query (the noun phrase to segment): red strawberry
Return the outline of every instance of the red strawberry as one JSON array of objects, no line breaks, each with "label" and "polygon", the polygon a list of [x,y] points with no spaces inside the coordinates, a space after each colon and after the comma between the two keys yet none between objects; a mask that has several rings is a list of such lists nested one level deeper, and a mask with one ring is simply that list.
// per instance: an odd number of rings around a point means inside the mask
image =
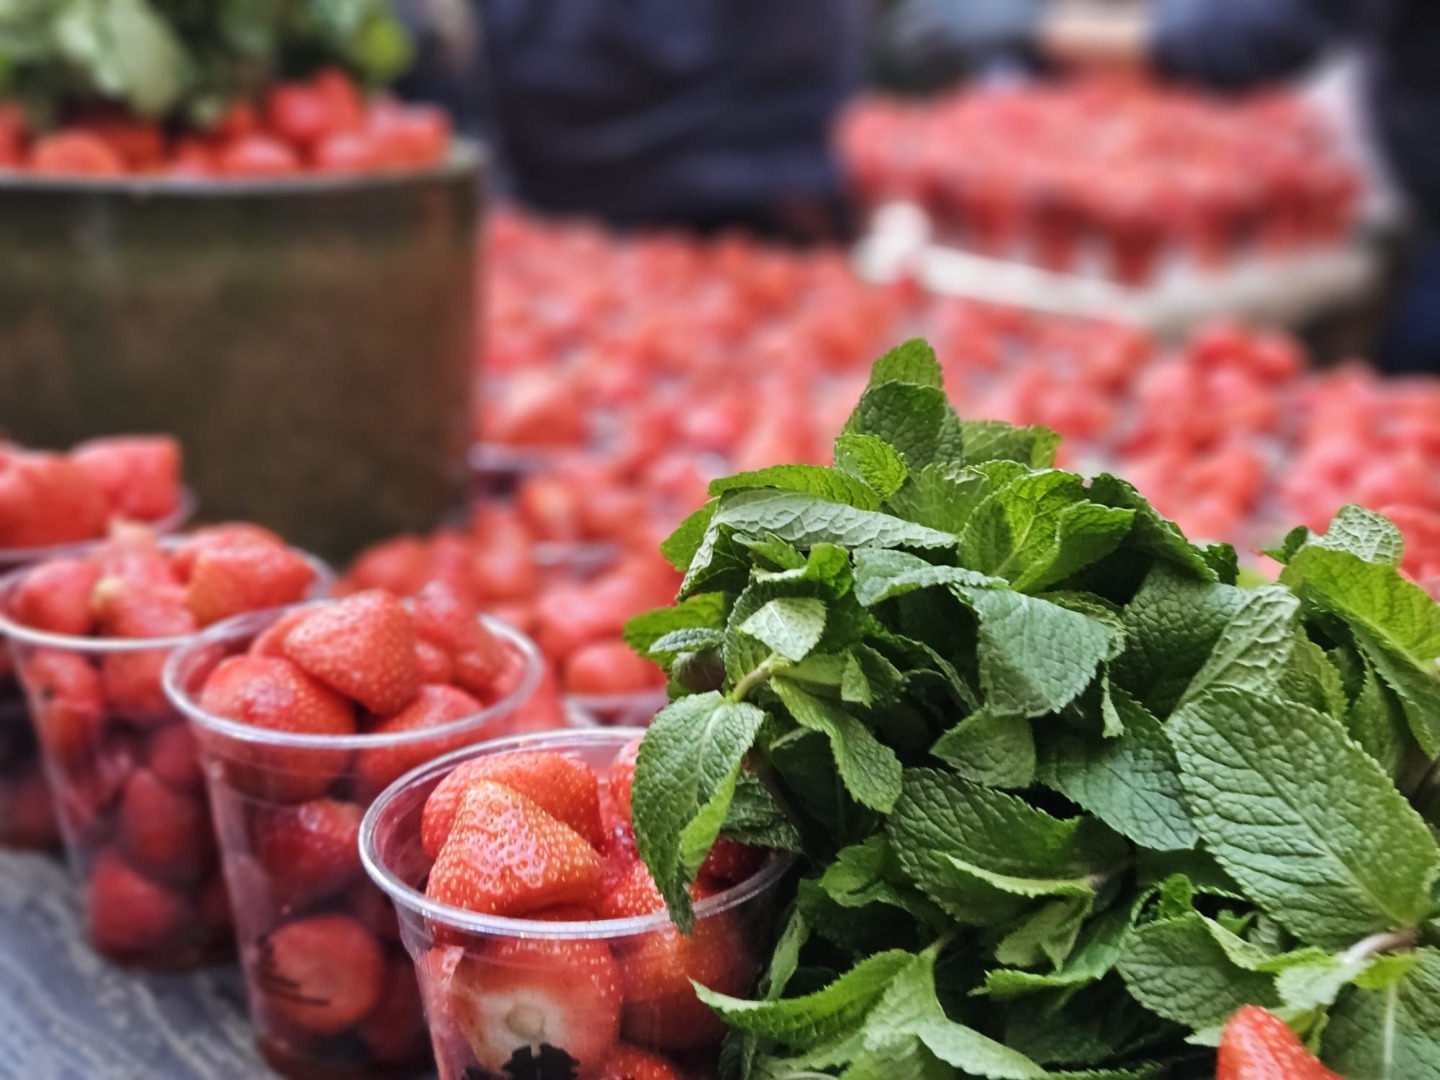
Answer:
[{"label": "red strawberry", "polygon": [[422,683],[431,684],[451,684],[454,680],[454,665],[450,655],[438,647],[422,639],[417,645],[417,662],[420,668]]},{"label": "red strawberry", "polygon": [[170,436],[121,436],[96,439],[80,444],[70,454],[71,459],[104,495],[112,513],[132,520],[157,521],[175,513],[181,498],[181,451],[178,442]]},{"label": "red strawberry", "polygon": [[[563,699],[553,673],[548,668],[544,672],[538,688],[529,700],[508,717],[508,725],[512,734],[556,730],[569,726]],[[512,653],[505,673],[498,679],[491,696],[491,701],[497,701],[509,693],[518,685],[523,663],[517,654]]]},{"label": "red strawberry", "polygon": [[723,1023],[695,994],[691,980],[726,995],[744,995],[757,972],[739,920],[732,911],[702,917],[688,938],[671,927],[628,940],[616,950],[626,996],[621,1029],[628,1040],[667,1051],[686,1052],[718,1047],[726,1029]]},{"label": "red strawberry", "polygon": [[[208,677],[199,699],[199,706],[210,714],[265,729],[319,735],[347,736],[355,732],[354,710],[346,700],[284,658],[237,656],[223,661]],[[319,797],[348,766],[348,754],[340,751],[274,747],[236,741],[223,746],[230,781],[250,794],[279,801],[299,802]]]},{"label": "red strawberry", "polygon": [[16,588],[10,602],[10,616],[21,624],[52,633],[85,637],[92,632],[95,622],[90,598],[100,577],[100,569],[92,560],[77,558],[63,558],[39,565],[25,575]]},{"label": "red strawberry", "polygon": [[563,1051],[577,1061],[584,1076],[605,1058],[618,1034],[622,998],[618,970],[608,947],[603,941],[503,938],[461,958],[450,982],[449,1009],[459,1030],[470,1045],[482,1069],[500,1074],[517,1051],[529,1046],[536,1051],[546,1044]]},{"label": "red strawberry", "polygon": [[398,943],[401,939],[399,923],[395,907],[384,893],[366,881],[351,890],[348,897],[348,910],[380,940]]},{"label": "red strawberry", "polygon": [[760,870],[768,857],[765,850],[722,838],[716,841],[699,870],[699,877],[723,890],[748,879]]},{"label": "red strawberry", "polygon": [[450,834],[432,870],[425,892],[431,899],[485,914],[516,916],[565,904],[594,905],[601,875],[601,858],[580,834],[546,812],[540,805],[514,790],[488,781],[478,781],[469,787]]},{"label": "red strawberry", "polygon": [[567,693],[598,695],[636,693],[665,686],[665,674],[657,664],[638,655],[625,643],[619,640],[594,642],[580,647],[564,660],[563,681]]},{"label": "red strawberry", "polygon": [[284,653],[305,671],[380,716],[391,716],[406,707],[416,696],[420,687],[415,628],[406,609],[395,596],[379,590],[371,590],[311,608],[285,638]]},{"label": "red strawberry", "polygon": [[357,1033],[371,1055],[378,1061],[389,1064],[402,1064],[427,1060],[431,1050],[428,1030],[423,1012],[414,964],[405,956],[395,956],[388,963],[384,990],[376,1007],[358,1026]]},{"label": "red strawberry", "polygon": [[183,587],[173,583],[155,583],[128,577],[105,575],[96,584],[92,593],[92,608],[102,636],[135,640],[175,637],[196,633],[199,625],[185,606],[185,593]]},{"label": "red strawberry", "polygon": [[53,454],[16,453],[0,455],[0,547],[15,548],[46,546],[93,539],[103,535],[107,519],[105,500],[82,470],[66,459]]},{"label": "red strawberry", "polygon": [[353,1026],[377,1007],[385,987],[386,959],[378,943],[356,920],[346,915],[328,914],[285,924],[261,940],[252,976],[260,997],[259,1011],[293,1029],[315,1036],[334,1036]]},{"label": "red strawberry", "polygon": [[449,586],[440,582],[431,582],[410,603],[416,633],[422,639],[442,649],[453,658],[455,682],[473,694],[487,695],[505,663],[506,650],[500,641],[479,621],[477,608],[463,599]]},{"label": "red strawberry", "polygon": [[217,871],[200,887],[197,904],[200,925],[206,935],[220,935],[233,928],[233,914],[226,882],[224,876]]},{"label": "red strawberry", "polygon": [[314,570],[303,557],[283,545],[258,544],[234,544],[202,550],[194,557],[184,602],[201,626],[205,626],[240,613],[287,605],[302,600],[315,579]]},{"label": "red strawberry", "polygon": [[606,882],[606,892],[596,913],[604,919],[619,919],[652,914],[665,909],[665,902],[647,867],[637,856],[632,859],[617,858],[613,863],[607,862],[607,867],[615,865],[615,880]]},{"label": "red strawberry", "polygon": [[236,138],[223,147],[217,159],[217,169],[223,175],[248,178],[270,178],[291,176],[301,171],[301,162],[295,151],[284,143],[268,136],[256,134]]},{"label": "red strawberry", "polygon": [[357,589],[379,588],[401,595],[412,595],[421,589],[429,576],[430,560],[426,543],[417,537],[406,535],[378,544],[364,551],[350,567],[346,583]]},{"label": "red strawberry", "polygon": [[177,893],[140,875],[114,852],[104,852],[98,858],[91,871],[86,894],[87,924],[90,939],[100,952],[123,959],[129,955],[154,951],[172,944],[185,933],[190,917],[189,909]]},{"label": "red strawberry", "polygon": [[203,552],[233,546],[263,545],[285,547],[285,541],[275,533],[258,525],[242,522],[233,522],[199,529],[192,533],[175,548],[171,558],[171,565],[181,581],[188,580],[197,557]]},{"label": "red strawberry", "polygon": [[179,722],[160,728],[149,735],[147,764],[151,772],[169,787],[180,792],[203,792],[204,777],[193,732],[187,722]]},{"label": "red strawberry", "polygon": [[59,131],[39,139],[33,147],[29,162],[30,169],[37,173],[60,176],[113,177],[125,175],[126,165],[122,157],[110,145],[97,135],[88,131]]},{"label": "red strawberry", "polygon": [[200,880],[214,862],[215,842],[209,811],[203,796],[181,794],[166,786],[150,770],[140,769],[132,774],[125,786],[119,809],[120,845],[131,863],[150,877],[183,885]]},{"label": "red strawberry", "polygon": [[606,1058],[593,1080],[680,1080],[681,1075],[671,1063],[662,1057],[623,1043],[617,1043]]},{"label": "red strawberry", "polygon": [[[405,773],[439,756],[485,738],[487,734],[483,729],[478,728],[389,747],[379,747],[361,751],[356,764],[356,780],[361,799],[369,801]],[[425,685],[411,704],[399,713],[372,728],[374,735],[392,735],[441,727],[475,715],[483,709],[480,703],[455,686]]]},{"label": "red strawberry", "polygon": [[85,658],[75,653],[54,649],[37,649],[20,657],[19,672],[28,693],[32,717],[39,740],[52,761],[62,769],[78,767],[92,753],[104,719],[104,702],[99,675]]},{"label": "red strawberry", "polygon": [[300,908],[339,891],[362,875],[357,842],[362,810],[355,804],[325,798],[293,806],[258,808],[252,830],[253,852],[270,879],[271,896],[283,908]]},{"label": "red strawberry", "polygon": [[248,651],[253,655],[284,658],[284,641],[290,631],[303,620],[308,613],[308,609],[302,607],[284,613],[254,639]]},{"label": "red strawberry", "polygon": [[641,744],[644,736],[635,739],[625,745],[619,752],[612,763],[609,778],[609,789],[614,800],[616,808],[628,821],[632,815],[632,795],[635,769]]},{"label": "red strawberry", "polygon": [[437,857],[449,834],[458,810],[469,788],[478,781],[485,780],[504,785],[534,801],[547,813],[575,830],[588,842],[598,847],[603,837],[599,815],[598,782],[593,770],[586,764],[559,753],[539,751],[516,751],[479,758],[459,765],[431,792],[422,815],[422,844],[427,854]]},{"label": "red strawberry", "polygon": [[37,768],[30,768],[0,783],[0,827],[0,843],[8,847],[35,850],[54,848],[59,845],[59,835],[49,787],[42,772]]},{"label": "red strawberry", "polygon": [[102,583],[105,578],[122,579],[135,586],[178,586],[180,582],[171,566],[171,559],[161,546],[154,530],[148,526],[121,522],[113,525],[107,542],[93,553],[102,570]]},{"label": "red strawberry", "polygon": [[170,724],[177,717],[164,692],[162,680],[163,669],[170,653],[163,649],[141,649],[105,654],[101,661],[101,678],[108,709],[113,716],[123,718],[139,726],[150,727]]},{"label": "red strawberry", "polygon": [[1265,1009],[1255,1006],[1244,1006],[1234,1014],[1224,1028],[1218,1055],[1216,1080],[1342,1080],[1337,1074],[1328,1069],[1308,1051],[1297,1035],[1280,1019]]}]

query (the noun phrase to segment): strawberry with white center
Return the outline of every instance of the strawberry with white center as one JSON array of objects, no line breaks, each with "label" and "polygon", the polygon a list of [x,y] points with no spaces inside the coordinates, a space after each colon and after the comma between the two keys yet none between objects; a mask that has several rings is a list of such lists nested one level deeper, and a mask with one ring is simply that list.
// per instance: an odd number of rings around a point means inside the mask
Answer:
[{"label": "strawberry with white center", "polygon": [[370,590],[314,607],[288,631],[281,646],[286,657],[312,676],[379,716],[390,716],[405,708],[417,695],[421,685],[416,650],[417,638],[410,614],[395,596],[379,590]]},{"label": "strawberry with white center", "polygon": [[362,925],[346,915],[321,915],[286,924],[262,940],[254,960],[254,981],[260,992],[260,1008],[294,1029],[317,1036],[335,1036],[365,1018],[379,1003],[385,988],[386,966],[383,950]]}]

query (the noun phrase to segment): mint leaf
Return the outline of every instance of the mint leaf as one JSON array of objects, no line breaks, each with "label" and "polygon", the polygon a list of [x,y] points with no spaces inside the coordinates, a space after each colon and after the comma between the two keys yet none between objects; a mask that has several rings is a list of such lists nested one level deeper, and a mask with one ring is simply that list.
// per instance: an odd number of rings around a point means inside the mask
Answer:
[{"label": "mint leaf", "polygon": [[939,586],[958,585],[973,588],[1003,587],[1004,582],[960,567],[934,565],[919,557],[906,552],[883,549],[860,549],[853,553],[856,598],[864,606],[871,607],[907,593]]},{"label": "mint leaf", "polygon": [[1056,470],[1021,475],[976,505],[959,537],[961,562],[987,574],[1007,578],[1017,590],[1035,591],[1056,583],[1113,551],[1129,530],[1133,511],[1103,507],[1085,500],[1082,478]]},{"label": "mint leaf", "polygon": [[771,533],[804,549],[819,543],[830,543],[850,548],[891,548],[895,547],[948,548],[955,544],[955,536],[876,512],[862,510],[803,495],[780,491],[759,490],[733,493],[723,498],[714,523],[728,525],[738,531],[753,534]]},{"label": "mint leaf", "polygon": [[937,389],[943,389],[943,374],[934,350],[926,340],[916,338],[908,340],[886,353],[873,364],[868,386],[873,388],[890,382],[909,383]]},{"label": "mint leaf", "polygon": [[976,507],[1007,483],[1026,474],[1025,468],[1016,462],[991,462],[976,468],[960,468],[952,464],[931,464],[912,474],[905,484],[887,500],[889,510],[901,517],[930,527],[957,534],[962,531]]},{"label": "mint leaf", "polygon": [[1271,1006],[1280,1004],[1273,977],[1244,969],[1233,963],[1209,932],[1201,915],[1194,914],[1152,923],[1135,931],[1118,966],[1127,988],[1138,1002],[1158,1015],[1198,1029],[1224,1023],[1239,1007],[1248,1004]]},{"label": "mint leaf", "polygon": [[[1347,505],[1340,509],[1323,536],[1308,536],[1308,544],[1328,549],[1348,552],[1367,562],[1396,567],[1400,565],[1404,552],[1404,541],[1401,532],[1389,519],[1378,513],[1356,505]],[[1289,554],[1293,557],[1294,549]]]},{"label": "mint leaf", "polygon": [[1088,493],[1091,500],[1106,506],[1134,511],[1135,517],[1126,546],[1138,552],[1169,563],[1200,579],[1213,582],[1221,580],[1221,576],[1206,557],[1202,549],[1188,541],[1174,523],[1160,516],[1131,484],[1109,474],[1102,474],[1092,480]]},{"label": "mint leaf", "polygon": [[[685,635],[674,638],[658,651],[663,652],[707,646],[695,644],[723,629],[725,621],[725,606],[723,597],[717,594],[708,594],[690,598],[672,607],[652,610],[633,617],[625,624],[623,635],[625,642],[640,655],[650,653],[661,640],[672,635]],[[691,644],[678,644],[684,640]]]},{"label": "mint leaf", "polygon": [[1003,1000],[1032,995],[1046,990],[1077,988],[1097,981],[1110,972],[1123,954],[1126,943],[1133,929],[1134,910],[1123,907],[1115,907],[1090,919],[1075,939],[1074,946],[1062,963],[1049,973],[1008,969],[995,969],[987,973],[984,985],[973,993]]},{"label": "mint leaf", "polygon": [[1392,777],[1397,776],[1410,754],[1414,744],[1407,725],[1404,709],[1392,690],[1379,678],[1372,664],[1362,658],[1363,679],[1361,685],[1345,717],[1346,727],[1352,738]]},{"label": "mint leaf", "polygon": [[1053,467],[1061,438],[1055,431],[1043,426],[1017,426],[998,421],[974,420],[961,420],[961,427],[966,464],[972,464],[1000,460],[1014,461],[1031,468],[1046,469]]},{"label": "mint leaf", "polygon": [[825,603],[816,597],[782,597],[768,602],[743,622],[740,627],[742,631],[762,642],[775,652],[796,663],[804,659],[818,644],[825,630],[827,611]]},{"label": "mint leaf", "polygon": [[823,989],[803,997],[764,1001],[746,1001],[724,995],[697,984],[696,994],[731,1026],[781,1043],[795,1049],[810,1049],[852,1032],[859,1026],[899,973],[912,962],[914,956],[894,949],[867,958]]},{"label": "mint leaf", "polygon": [[1214,645],[1207,661],[1192,680],[1179,702],[1180,708],[1212,687],[1222,686],[1261,692],[1273,687],[1281,678],[1296,647],[1300,603],[1284,588],[1268,587],[1246,591]]},{"label": "mint leaf", "polygon": [[1040,780],[1096,816],[1118,832],[1145,847],[1158,850],[1191,849],[1200,838],[1188,808],[1175,756],[1165,731],[1156,718],[1122,691],[1113,701],[1124,728],[1123,736],[1107,739],[1086,738],[1070,732],[1054,732],[1043,741],[1043,759],[1039,771]]},{"label": "mint leaf", "polygon": [[1036,745],[1030,722],[1024,718],[1003,715],[983,707],[952,728],[935,743],[930,752],[951,766],[959,775],[977,783],[999,788],[1024,788],[1033,783],[1036,775]]},{"label": "mint leaf", "polygon": [[719,504],[719,499],[712,499],[686,517],[676,529],[661,545],[660,551],[675,570],[683,572],[689,568],[693,559],[702,547]]},{"label": "mint leaf", "polygon": [[721,829],[722,836],[740,843],[777,850],[797,853],[801,851],[800,835],[794,824],[788,819],[765,784],[752,774],[742,771],[738,774],[736,786]]},{"label": "mint leaf", "polygon": [[1193,818],[1209,850],[1236,881],[1280,922],[1307,943],[1338,948],[1378,931],[1421,923],[1429,914],[1431,887],[1440,869],[1440,851],[1423,822],[1372,759],[1349,740],[1338,721],[1304,706],[1238,690],[1216,688],[1178,711],[1169,728]]},{"label": "mint leaf", "polygon": [[891,749],[882,743],[860,722],[835,703],[808,693],[784,678],[776,678],[770,685],[794,720],[803,727],[823,734],[830,742],[840,776],[846,787],[859,803],[887,814],[900,796],[902,773],[900,762]]},{"label": "mint leaf", "polygon": [[882,497],[863,481],[843,472],[819,466],[800,464],[776,466],[712,481],[709,488],[711,496],[719,496],[732,491],[763,489],[775,489],[810,495],[830,501],[869,510],[879,510]]},{"label": "mint leaf", "polygon": [[936,387],[904,382],[882,382],[871,386],[862,397],[844,430],[845,434],[873,435],[892,446],[903,458],[912,472],[936,460],[941,454],[941,448],[948,445],[947,422],[955,424],[953,413],[943,391]]},{"label": "mint leaf", "polygon": [[908,476],[908,469],[904,460],[894,448],[877,436],[857,434],[842,434],[835,442],[835,468],[862,481],[883,500],[888,499],[903,486]]},{"label": "mint leaf", "polygon": [[1330,1021],[1323,1035],[1323,1056],[1328,1065],[1348,1076],[1377,1080],[1437,1080],[1440,1076],[1440,951],[1426,947],[1413,953],[1413,965],[1403,978],[1379,990],[1348,990],[1331,1012]]},{"label": "mint leaf", "polygon": [[654,719],[639,749],[632,796],[637,844],[678,926],[687,930],[694,919],[687,887],[722,829],[742,763],[766,715],[754,705],[733,703],[714,692],[679,699],[666,707]]}]

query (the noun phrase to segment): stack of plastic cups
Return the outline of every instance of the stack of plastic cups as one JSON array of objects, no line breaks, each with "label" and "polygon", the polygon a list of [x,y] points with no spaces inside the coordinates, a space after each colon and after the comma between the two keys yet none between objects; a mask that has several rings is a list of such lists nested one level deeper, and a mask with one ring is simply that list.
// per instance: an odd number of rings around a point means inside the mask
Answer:
[{"label": "stack of plastic cups", "polygon": [[429,1064],[430,1049],[413,968],[401,944],[395,910],[385,895],[365,878],[356,841],[364,809],[394,777],[420,763],[510,731],[507,723],[535,693],[544,667],[530,640],[502,623],[486,619],[487,627],[519,661],[500,698],[482,711],[446,725],[391,734],[319,736],[260,728],[207,713],[198,704],[207,677],[225,658],[241,653],[283,613],[274,611],[238,617],[211,628],[170,660],[165,673],[166,690],[173,704],[191,719],[204,766],[258,1045],[266,1060],[284,1076],[307,1079],[407,1076]]},{"label": "stack of plastic cups", "polygon": [[[775,854],[748,880],[696,903],[696,928],[683,940],[665,912],[633,918],[565,922],[488,916],[429,900],[423,891],[433,863],[421,845],[421,820],[426,800],[443,778],[464,761],[515,751],[557,751],[589,764],[604,779],[621,749],[641,733],[631,728],[531,734],[462,751],[421,767],[399,780],[372,804],[361,827],[360,848],[366,870],[399,910],[402,940],[415,963],[441,1080],[517,1075],[552,1075],[600,1075],[624,1054],[662,1060],[682,1076],[714,1076],[725,1025],[697,998],[683,969],[674,969],[673,960],[692,954],[716,958],[717,966],[706,974],[712,989],[741,997],[752,990],[769,943],[778,886],[793,860]],[[558,986],[566,987],[563,1030],[546,1029],[546,1009]]]}]

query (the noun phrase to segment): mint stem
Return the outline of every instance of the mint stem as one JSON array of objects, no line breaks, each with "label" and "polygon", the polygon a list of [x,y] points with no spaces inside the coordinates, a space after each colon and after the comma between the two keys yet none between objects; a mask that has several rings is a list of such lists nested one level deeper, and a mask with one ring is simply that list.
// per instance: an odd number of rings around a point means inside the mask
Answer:
[{"label": "mint stem", "polygon": [[1343,964],[1358,963],[1385,952],[1394,951],[1405,951],[1413,949],[1417,942],[1417,931],[1413,928],[1404,930],[1380,932],[1366,937],[1345,951],[1340,958]]},{"label": "mint stem", "polygon": [[774,653],[740,680],[736,684],[729,696],[736,703],[743,702],[754,689],[768,681],[776,671],[780,658]]}]

